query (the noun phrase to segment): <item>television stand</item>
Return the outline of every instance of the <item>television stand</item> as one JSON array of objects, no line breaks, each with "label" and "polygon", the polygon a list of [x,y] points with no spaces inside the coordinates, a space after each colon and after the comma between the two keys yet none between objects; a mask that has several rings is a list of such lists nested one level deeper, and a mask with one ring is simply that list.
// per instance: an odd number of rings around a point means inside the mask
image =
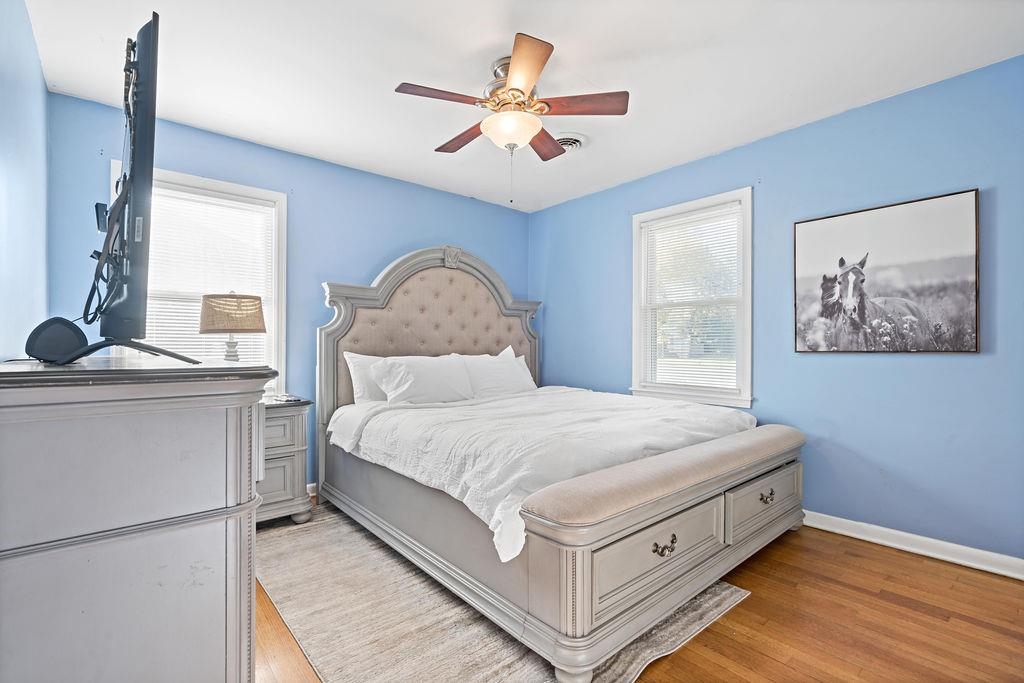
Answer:
[{"label": "television stand", "polygon": [[161,355],[192,364],[199,364],[199,361],[171,351],[129,339],[116,339],[108,338],[101,341],[90,344],[54,361],[57,365],[66,365],[102,349],[117,346],[129,348],[144,352],[153,355]]}]

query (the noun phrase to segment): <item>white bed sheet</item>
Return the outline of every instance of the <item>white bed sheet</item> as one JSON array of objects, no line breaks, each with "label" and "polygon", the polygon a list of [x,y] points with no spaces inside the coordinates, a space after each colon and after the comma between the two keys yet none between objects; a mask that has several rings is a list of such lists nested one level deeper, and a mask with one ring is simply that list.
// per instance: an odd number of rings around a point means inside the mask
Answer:
[{"label": "white bed sheet", "polygon": [[440,489],[462,502],[492,530],[498,557],[505,563],[517,556],[525,544],[525,527],[519,512],[523,499],[545,486],[586,473],[750,429],[757,425],[754,417],[742,411],[681,401],[629,396],[564,387],[546,387],[511,395],[441,404],[393,405],[378,401],[343,406],[334,413],[328,427],[331,443],[361,458],[386,467],[427,486]]}]

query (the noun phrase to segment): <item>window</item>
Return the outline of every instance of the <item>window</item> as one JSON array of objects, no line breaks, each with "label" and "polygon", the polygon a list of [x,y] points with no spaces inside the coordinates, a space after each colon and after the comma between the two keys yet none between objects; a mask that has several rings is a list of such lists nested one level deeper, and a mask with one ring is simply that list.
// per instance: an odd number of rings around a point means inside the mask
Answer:
[{"label": "window", "polygon": [[[267,334],[236,334],[241,361],[270,365],[281,374],[267,389],[276,393],[284,392],[285,256],[286,199],[285,194],[155,169],[152,206],[146,342],[189,356],[223,357],[227,335],[198,334],[202,294],[234,292],[262,297]],[[113,179],[120,174],[120,163],[112,162]]]},{"label": "window", "polygon": [[634,216],[633,393],[638,395],[673,396],[706,403],[743,407],[751,405],[751,188],[746,188]]}]

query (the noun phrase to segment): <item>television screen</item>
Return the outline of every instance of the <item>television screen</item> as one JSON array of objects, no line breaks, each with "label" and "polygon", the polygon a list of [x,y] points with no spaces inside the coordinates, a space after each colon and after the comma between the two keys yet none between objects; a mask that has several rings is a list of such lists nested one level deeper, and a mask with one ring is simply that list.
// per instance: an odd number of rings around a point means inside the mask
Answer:
[{"label": "television screen", "polygon": [[111,244],[116,253],[105,255],[108,260],[107,291],[98,310],[101,336],[108,339],[144,339],[146,335],[147,294],[152,188],[157,74],[158,16],[155,12],[151,20],[141,28],[134,43],[134,59],[131,45],[126,66],[125,92],[126,134],[128,158],[124,159],[118,197],[112,204],[106,223],[113,235],[109,234],[104,247]]}]

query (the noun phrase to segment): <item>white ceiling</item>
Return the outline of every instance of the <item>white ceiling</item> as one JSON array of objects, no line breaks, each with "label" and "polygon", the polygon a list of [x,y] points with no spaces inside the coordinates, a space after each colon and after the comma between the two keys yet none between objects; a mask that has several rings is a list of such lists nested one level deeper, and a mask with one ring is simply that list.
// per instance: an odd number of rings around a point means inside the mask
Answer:
[{"label": "white ceiling", "polygon": [[576,131],[590,137],[587,148],[543,163],[529,149],[515,155],[515,207],[530,212],[717,152],[848,109],[1024,53],[1024,2],[1017,0],[599,0],[397,1],[283,0],[27,0],[47,82],[50,90],[119,106],[124,39],[145,23],[151,10],[160,12],[158,114],[166,119],[508,206],[508,157],[483,136],[452,156],[431,151],[485,114],[471,106],[395,94],[392,89],[402,80],[477,96],[490,77],[489,62],[510,52],[514,32],[521,31],[552,42],[556,49],[538,85],[538,94],[551,96],[624,89],[631,91],[630,113],[624,117],[550,117],[544,120],[551,132]]}]

